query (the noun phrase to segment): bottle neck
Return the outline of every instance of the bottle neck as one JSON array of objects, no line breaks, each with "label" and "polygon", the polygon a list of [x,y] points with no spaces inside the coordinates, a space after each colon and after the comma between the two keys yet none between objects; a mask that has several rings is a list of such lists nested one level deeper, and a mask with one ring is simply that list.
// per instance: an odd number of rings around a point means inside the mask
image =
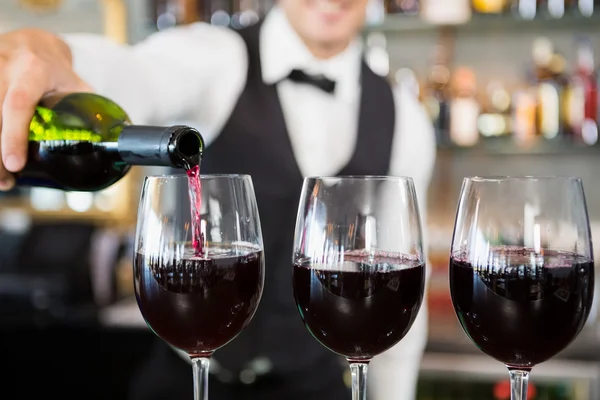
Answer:
[{"label": "bottle neck", "polygon": [[131,165],[164,166],[188,169],[200,163],[204,146],[203,138],[198,131],[192,128],[184,126],[158,127],[154,126],[130,125],[124,127],[118,139],[117,146],[119,154],[123,161]]}]

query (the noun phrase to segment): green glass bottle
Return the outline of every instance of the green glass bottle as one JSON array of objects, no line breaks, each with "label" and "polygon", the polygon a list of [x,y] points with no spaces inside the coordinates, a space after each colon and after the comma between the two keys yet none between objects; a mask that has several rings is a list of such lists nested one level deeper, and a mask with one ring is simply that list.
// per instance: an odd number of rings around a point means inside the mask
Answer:
[{"label": "green glass bottle", "polygon": [[53,96],[37,107],[30,125],[28,160],[23,170],[17,174],[17,185],[45,187],[74,191],[97,191],[112,185],[126,175],[132,165],[143,165],[164,166],[188,169],[200,163],[204,146],[203,138],[197,130],[186,126],[173,126],[167,127],[132,125],[125,111],[111,100],[95,94],[87,93],[73,93],[71,94]]}]

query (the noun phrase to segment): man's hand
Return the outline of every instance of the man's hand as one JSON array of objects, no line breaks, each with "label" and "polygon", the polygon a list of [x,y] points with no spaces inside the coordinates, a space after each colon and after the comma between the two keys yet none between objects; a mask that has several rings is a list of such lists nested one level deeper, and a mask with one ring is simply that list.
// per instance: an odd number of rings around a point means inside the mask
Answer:
[{"label": "man's hand", "polygon": [[91,90],[73,71],[70,48],[56,35],[42,30],[26,29],[9,32],[0,36],[0,191],[10,190],[15,183],[12,173],[20,171],[26,163],[29,127],[36,106],[45,95],[57,92],[82,92]]}]

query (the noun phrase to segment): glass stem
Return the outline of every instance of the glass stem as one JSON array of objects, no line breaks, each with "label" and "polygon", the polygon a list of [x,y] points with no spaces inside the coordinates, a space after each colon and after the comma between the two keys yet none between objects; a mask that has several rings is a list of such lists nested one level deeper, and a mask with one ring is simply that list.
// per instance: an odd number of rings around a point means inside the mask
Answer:
[{"label": "glass stem", "polygon": [[191,360],[193,368],[194,400],[208,400],[208,383],[209,377],[208,378],[210,358],[206,357],[192,357]]},{"label": "glass stem", "polygon": [[364,362],[350,362],[350,366],[352,382],[352,400],[367,400],[367,381],[368,361]]},{"label": "glass stem", "polygon": [[527,400],[528,383],[529,375],[530,370],[526,369],[509,369],[510,382],[511,390],[511,400]]}]

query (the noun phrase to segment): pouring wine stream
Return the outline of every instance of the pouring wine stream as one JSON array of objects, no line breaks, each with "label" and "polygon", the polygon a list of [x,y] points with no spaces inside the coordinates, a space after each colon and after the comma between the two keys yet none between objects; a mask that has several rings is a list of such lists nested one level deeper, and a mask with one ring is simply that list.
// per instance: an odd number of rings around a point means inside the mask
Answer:
[{"label": "pouring wine stream", "polygon": [[202,160],[204,145],[203,140],[197,136],[185,136],[182,140],[175,144],[175,149],[174,153],[179,160],[180,166],[184,168],[188,177],[188,181],[191,215],[192,241],[192,245],[195,255],[200,257],[204,255],[204,244],[205,236],[202,227],[201,213],[202,197],[200,169],[200,165]]},{"label": "pouring wine stream", "polygon": [[202,229],[201,210],[202,203],[201,188],[200,167],[199,163],[201,159],[198,159],[198,164],[186,170],[188,177],[191,214],[192,240],[192,245],[196,256],[202,256],[204,252],[203,247],[205,237]]}]

